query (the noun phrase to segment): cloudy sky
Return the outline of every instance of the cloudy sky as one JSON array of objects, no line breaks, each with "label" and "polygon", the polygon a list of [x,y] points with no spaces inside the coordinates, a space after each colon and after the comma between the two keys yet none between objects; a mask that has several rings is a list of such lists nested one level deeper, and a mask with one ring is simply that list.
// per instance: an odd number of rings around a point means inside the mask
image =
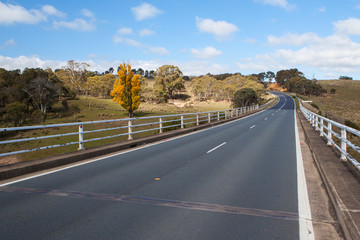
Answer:
[{"label": "cloudy sky", "polygon": [[258,73],[264,71],[276,72],[282,69],[296,68],[305,73],[307,78],[332,79],[344,75],[360,80],[360,0],[213,0],[147,0],[143,1],[133,0],[105,0],[101,1],[83,0],[5,0],[0,2],[0,67],[8,69],[22,69],[26,67],[59,68],[65,65],[70,60],[89,63],[91,70],[104,71],[112,67],[116,68],[122,62],[130,63],[132,67],[153,70],[164,64],[177,65],[187,75],[230,73],[239,72],[243,74]]}]

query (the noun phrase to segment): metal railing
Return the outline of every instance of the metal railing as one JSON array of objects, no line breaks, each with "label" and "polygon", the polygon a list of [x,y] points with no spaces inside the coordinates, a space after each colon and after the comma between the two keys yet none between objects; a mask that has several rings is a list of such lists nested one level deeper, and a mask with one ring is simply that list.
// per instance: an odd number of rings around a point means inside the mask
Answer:
[{"label": "metal railing", "polygon": [[[300,99],[298,98],[300,109],[305,117],[320,134],[320,136],[327,138],[327,144],[335,146],[341,153],[341,160],[349,160],[360,172],[360,163],[352,156],[350,154],[347,149],[348,146],[352,148],[355,151],[360,154],[360,147],[351,142],[347,137],[349,135],[348,133],[352,134],[355,138],[360,139],[360,131],[334,121],[314,113],[305,108],[301,103]],[[337,127],[341,133],[336,132],[333,127]],[[339,140],[340,144],[336,143],[336,138]]]},{"label": "metal railing", "polygon": [[[62,137],[78,135],[78,139],[74,141],[66,142],[43,146],[39,146],[35,148],[2,153],[0,153],[0,157],[17,154],[66,146],[78,144],[78,150],[85,150],[84,144],[90,142],[124,136],[128,136],[128,140],[132,140],[134,135],[137,134],[147,132],[162,133],[170,128],[184,128],[188,126],[193,126],[239,116],[243,114],[255,111],[267,105],[259,107],[259,105],[216,111],[192,113],[188,113],[172,115],[155,116],[134,118],[96,121],[44,125],[4,128],[0,128],[0,133],[19,131],[27,131],[53,128],[57,129],[63,133],[42,136],[0,141],[0,146],[7,144],[16,144],[31,141],[41,141],[45,139],[59,139]],[[111,134],[103,134],[99,136],[85,138],[85,135],[90,135],[94,133],[108,132],[111,131]],[[61,131],[60,128],[67,128],[76,126],[78,130],[71,132]],[[96,126],[102,126],[107,124],[118,125],[105,128],[96,129]],[[85,125],[89,129],[85,131]]]}]

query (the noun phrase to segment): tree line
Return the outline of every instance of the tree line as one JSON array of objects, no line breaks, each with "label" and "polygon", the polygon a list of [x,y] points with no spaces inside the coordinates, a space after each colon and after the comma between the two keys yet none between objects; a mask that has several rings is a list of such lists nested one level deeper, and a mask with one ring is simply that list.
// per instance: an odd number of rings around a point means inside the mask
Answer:
[{"label": "tree line", "polygon": [[287,91],[296,93],[304,95],[309,95],[322,96],[326,91],[325,89],[321,87],[322,86],[316,82],[318,81],[314,79],[312,80],[307,79],[302,72],[301,73],[298,69],[294,68],[294,69],[285,70],[281,70],[276,73],[275,80],[279,85],[287,89]]},{"label": "tree line", "polygon": [[[89,65],[85,63],[77,62],[70,60],[67,65],[54,71],[50,69],[34,69],[14,70],[10,71],[0,68],[0,117],[5,122],[10,122],[16,126],[28,121],[32,122],[45,121],[48,113],[52,111],[54,104],[60,102],[64,112],[69,108],[68,101],[79,96],[91,96],[99,98],[112,98],[130,112],[128,116],[133,116],[134,111],[138,108],[140,101],[152,101],[157,103],[166,102],[171,99],[189,99],[188,93],[192,94],[195,100],[201,101],[208,100],[233,102],[235,98],[239,99],[239,89],[245,89],[242,95],[256,95],[251,97],[258,100],[260,95],[265,92],[266,81],[274,81],[290,91],[306,95],[320,95],[324,93],[324,89],[314,81],[306,79],[302,73],[296,69],[282,70],[275,74],[271,71],[245,76],[239,73],[232,74],[228,73],[215,75],[209,74],[192,78],[183,75],[182,71],[177,66],[169,65],[164,65],[155,70],[132,69],[129,64],[119,66],[116,73],[113,67],[102,73],[88,71]],[[254,104],[253,101],[242,100],[243,105]],[[186,92],[185,81],[190,81],[188,92]],[[132,79],[134,79],[134,86],[132,86]]]}]

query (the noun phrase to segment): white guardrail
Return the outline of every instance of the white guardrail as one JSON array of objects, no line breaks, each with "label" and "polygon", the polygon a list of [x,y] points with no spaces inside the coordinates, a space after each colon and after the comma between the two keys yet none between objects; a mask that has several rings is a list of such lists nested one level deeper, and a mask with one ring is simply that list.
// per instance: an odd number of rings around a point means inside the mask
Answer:
[{"label": "white guardrail", "polygon": [[[360,154],[360,147],[356,145],[347,139],[347,133],[350,133],[359,138],[360,138],[360,131],[334,121],[314,113],[303,107],[299,98],[297,98],[299,102],[300,109],[305,117],[311,123],[315,130],[320,132],[320,136],[327,138],[327,144],[335,146],[341,153],[341,160],[349,160],[360,172],[360,164],[354,157],[349,154],[347,150],[347,145],[353,149]],[[333,136],[340,140],[340,146],[334,141]],[[334,131],[333,126],[339,128],[340,134]]]},{"label": "white guardrail", "polygon": [[[255,105],[246,107],[215,111],[206,112],[190,113],[171,115],[155,116],[134,118],[107,120],[70,123],[32,126],[4,128],[0,128],[0,134],[5,132],[16,131],[27,131],[39,129],[54,128],[58,129],[61,134],[39,136],[28,138],[0,141],[0,146],[4,144],[15,144],[30,141],[34,141],[53,138],[61,139],[61,137],[78,135],[78,141],[65,142],[57,141],[59,144],[38,147],[31,149],[21,150],[3,153],[0,153],[0,157],[17,154],[41,150],[72,145],[79,144],[78,150],[85,150],[84,144],[89,142],[96,141],[128,135],[128,140],[132,140],[134,134],[152,131],[156,131],[161,134],[165,129],[174,127],[183,128],[188,125],[193,126],[238,116],[242,114],[255,111],[270,104],[271,102],[263,106]],[[114,135],[102,134],[102,136],[91,137],[85,138],[85,135],[95,133],[109,131]],[[75,132],[68,132],[66,133],[59,128],[70,127],[73,126],[77,126]],[[116,125],[106,128],[96,129],[96,125],[100,125],[108,124]],[[85,126],[87,126],[88,130],[84,130]],[[152,121],[156,118],[155,122]],[[88,125],[94,125],[91,127]],[[157,126],[154,128],[151,126]],[[33,133],[34,135],[38,133]]]}]

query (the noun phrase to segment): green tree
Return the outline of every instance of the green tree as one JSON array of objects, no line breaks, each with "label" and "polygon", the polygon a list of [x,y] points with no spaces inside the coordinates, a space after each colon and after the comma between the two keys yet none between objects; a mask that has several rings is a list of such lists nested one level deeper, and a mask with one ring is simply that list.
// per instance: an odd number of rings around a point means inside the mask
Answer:
[{"label": "green tree", "polygon": [[259,100],[259,98],[258,96],[254,90],[250,88],[243,88],[236,91],[233,98],[232,105],[236,108],[248,106],[255,104],[257,104]]},{"label": "green tree", "polygon": [[4,119],[6,122],[10,122],[14,124],[14,126],[17,126],[25,121],[26,117],[26,105],[22,103],[18,102],[14,102],[12,103],[6,104],[5,109]]},{"label": "green tree", "polygon": [[134,116],[134,111],[137,110],[140,104],[140,76],[134,73],[131,69],[131,65],[123,63],[119,66],[118,76],[119,78],[115,81],[111,95],[113,97],[113,101],[119,104],[128,111],[130,118]]},{"label": "green tree", "polygon": [[110,94],[113,88],[114,83],[116,79],[114,75],[109,73],[108,74],[102,75],[98,75],[91,77],[89,77],[85,85],[85,88],[87,92],[91,95],[95,97],[105,98],[109,97]]},{"label": "green tree", "polygon": [[204,75],[206,76],[199,77],[192,80],[191,85],[191,90],[193,93],[195,97],[196,97],[200,100],[201,99],[208,99],[212,97],[213,96],[212,87],[213,85],[217,83],[217,80],[214,78],[208,75]]},{"label": "green tree", "polygon": [[160,101],[166,101],[174,97],[174,95],[184,89],[185,89],[184,82],[183,77],[182,79],[183,74],[182,73],[177,66],[169,65],[164,65],[157,69],[155,73],[155,92],[156,98]]},{"label": "green tree", "polygon": [[266,73],[264,72],[262,72],[257,75],[257,76],[259,80],[259,81],[263,83],[265,79],[266,75]]},{"label": "green tree", "polygon": [[275,77],[275,74],[273,72],[269,71],[268,71],[265,76],[265,78],[267,78],[270,83]]},{"label": "green tree", "polygon": [[281,70],[276,73],[275,79],[278,84],[282,86],[284,85],[286,81],[292,78],[297,77],[304,77],[304,74],[297,69],[295,68],[296,69],[285,70]]}]

